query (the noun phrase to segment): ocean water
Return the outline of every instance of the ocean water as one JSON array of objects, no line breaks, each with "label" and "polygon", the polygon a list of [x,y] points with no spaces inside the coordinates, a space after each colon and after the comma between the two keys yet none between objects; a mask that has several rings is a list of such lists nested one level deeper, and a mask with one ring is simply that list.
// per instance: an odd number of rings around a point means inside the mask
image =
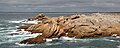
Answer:
[{"label": "ocean water", "polygon": [[[47,42],[40,44],[19,44],[19,42],[25,39],[36,37],[36,35],[39,35],[37,34],[33,34],[25,33],[17,32],[16,29],[17,28],[22,24],[19,24],[19,20],[20,21],[27,18],[35,16],[37,13],[0,13],[0,48],[120,48],[120,38],[110,37],[93,38],[78,39],[74,39],[73,37],[73,39],[68,41],[65,39],[57,39],[51,42]],[[65,15],[69,16],[70,15],[75,13],[45,13],[45,14],[50,16],[51,17],[55,17]]]}]

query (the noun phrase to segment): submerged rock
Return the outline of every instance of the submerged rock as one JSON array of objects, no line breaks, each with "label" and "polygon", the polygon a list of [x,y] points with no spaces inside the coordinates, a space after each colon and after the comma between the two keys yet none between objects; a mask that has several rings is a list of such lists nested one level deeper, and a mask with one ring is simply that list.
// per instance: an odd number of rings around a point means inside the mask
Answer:
[{"label": "submerged rock", "polygon": [[16,29],[26,29],[30,27],[29,25],[23,25],[25,26],[21,26],[18,28]]},{"label": "submerged rock", "polygon": [[20,43],[36,44],[42,43],[46,41],[43,39],[48,38],[53,38],[57,37],[59,38],[63,36],[72,37],[78,38],[82,38],[97,37],[112,36],[114,34],[118,34],[116,35],[120,36],[120,17],[119,15],[115,16],[111,15],[107,14],[109,15],[94,13],[94,14],[84,16],[78,15],[73,15],[69,17],[65,17],[63,16],[56,18],[46,18],[44,15],[36,16],[35,19],[39,19],[39,20],[43,19],[42,22],[42,23],[32,25],[29,27],[23,28],[27,31],[34,33],[42,33],[42,35],[35,37],[37,38],[32,38],[21,41]]}]

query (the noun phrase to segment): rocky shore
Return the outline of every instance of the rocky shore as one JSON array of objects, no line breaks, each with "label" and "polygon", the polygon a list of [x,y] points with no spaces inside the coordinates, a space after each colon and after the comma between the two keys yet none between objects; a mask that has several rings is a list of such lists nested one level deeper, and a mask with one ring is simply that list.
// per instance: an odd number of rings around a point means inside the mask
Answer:
[{"label": "rocky shore", "polygon": [[[32,21],[34,20],[37,22],[34,24],[21,26],[17,29],[21,30],[19,29],[24,29],[26,31],[33,33],[42,33],[42,35],[38,35],[38,36],[34,38],[30,38],[22,41],[19,43],[23,44],[21,43],[27,44],[25,43],[30,44],[38,44],[46,42],[46,39],[53,38],[60,38],[64,36],[67,37],[82,38],[98,37],[113,36],[120,36],[120,15],[115,15],[100,13],[102,14],[98,13],[93,13],[89,15],[83,15],[77,14],[69,16],[52,17],[45,16],[44,14],[39,14],[36,16],[32,18],[27,19],[27,21],[32,20]],[[23,22],[25,22],[24,20]]]}]

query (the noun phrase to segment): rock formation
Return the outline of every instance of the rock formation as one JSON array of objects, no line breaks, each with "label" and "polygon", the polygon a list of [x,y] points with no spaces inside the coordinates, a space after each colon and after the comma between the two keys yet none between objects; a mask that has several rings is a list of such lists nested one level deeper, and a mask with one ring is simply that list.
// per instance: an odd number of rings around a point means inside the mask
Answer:
[{"label": "rock formation", "polygon": [[28,31],[34,33],[41,33],[43,34],[36,37],[37,38],[32,38],[21,41],[20,43],[36,44],[39,44],[45,42],[45,39],[48,38],[52,38],[59,37],[57,38],[64,36],[79,38],[84,38],[95,37],[99,37],[112,36],[114,34],[118,34],[116,35],[120,36],[120,17],[119,15],[113,16],[115,15],[103,14],[94,13],[89,15],[84,16],[80,15],[74,15],[67,17],[61,16],[57,18],[53,17],[50,18],[45,16],[46,15],[40,15],[33,18],[40,20],[38,21],[42,21],[42,23],[32,25],[28,27],[29,26],[23,27],[20,28],[27,30],[25,31]]}]

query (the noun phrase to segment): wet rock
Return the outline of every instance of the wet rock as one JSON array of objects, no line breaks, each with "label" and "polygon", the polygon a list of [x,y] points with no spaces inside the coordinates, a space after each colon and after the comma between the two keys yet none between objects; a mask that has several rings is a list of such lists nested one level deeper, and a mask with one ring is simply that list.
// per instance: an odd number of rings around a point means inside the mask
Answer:
[{"label": "wet rock", "polygon": [[40,37],[42,38],[31,38],[21,41],[20,44],[27,44],[25,43],[30,44],[39,44],[45,42],[44,38]]},{"label": "wet rock", "polygon": [[27,25],[23,25],[25,26],[21,26],[18,28],[16,29],[26,29],[31,26]]}]

